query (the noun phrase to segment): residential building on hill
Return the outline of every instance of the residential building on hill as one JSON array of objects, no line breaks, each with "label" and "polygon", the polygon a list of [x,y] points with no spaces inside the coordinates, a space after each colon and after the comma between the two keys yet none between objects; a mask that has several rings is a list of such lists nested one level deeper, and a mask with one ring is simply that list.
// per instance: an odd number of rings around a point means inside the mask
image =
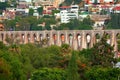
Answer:
[{"label": "residential building on hill", "polygon": [[69,19],[76,19],[74,18],[78,19],[78,15],[79,7],[78,5],[73,5],[69,6],[64,6],[60,7],[60,11],[61,23],[67,23],[71,20]]},{"label": "residential building on hill", "polygon": [[36,5],[48,6],[52,6],[58,8],[61,3],[65,1],[63,0],[35,0],[33,1],[35,4]]},{"label": "residential building on hill", "polygon": [[71,20],[69,19],[73,19],[77,18],[78,15],[75,13],[70,11],[64,10],[63,9],[60,13],[61,19],[61,23],[67,23]]},{"label": "residential building on hill", "polygon": [[88,4],[98,3],[99,4],[113,4],[114,2],[114,0],[84,0],[85,3]]}]

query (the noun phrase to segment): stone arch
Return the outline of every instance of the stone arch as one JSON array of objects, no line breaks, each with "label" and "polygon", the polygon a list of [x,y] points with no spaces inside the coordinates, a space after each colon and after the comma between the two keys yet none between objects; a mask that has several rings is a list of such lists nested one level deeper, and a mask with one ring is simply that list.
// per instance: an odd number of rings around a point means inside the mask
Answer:
[{"label": "stone arch", "polygon": [[73,34],[70,33],[68,36],[69,42],[70,47],[73,47],[73,36],[74,38]]},{"label": "stone arch", "polygon": [[120,51],[120,33],[117,33],[116,35],[116,39],[117,47],[117,51]]},{"label": "stone arch", "polygon": [[89,48],[91,47],[91,36],[88,32],[86,35],[86,47]]},{"label": "stone arch", "polygon": [[55,34],[53,34],[53,42],[56,46],[57,42],[57,35]]},{"label": "stone arch", "polygon": [[5,35],[6,38],[9,38],[9,34],[7,32]]},{"label": "stone arch", "polygon": [[16,33],[14,37],[17,38],[19,37],[19,33]]},{"label": "stone arch", "polygon": [[4,39],[4,35],[5,34],[1,33],[1,38],[2,42]]},{"label": "stone arch", "polygon": [[116,35],[116,39],[120,39],[120,33],[117,33]]},{"label": "stone arch", "polygon": [[65,42],[65,34],[61,34],[60,36],[61,44],[64,44]]},{"label": "stone arch", "polygon": [[105,33],[106,42],[109,44],[111,44],[111,37],[110,33]]},{"label": "stone arch", "polygon": [[14,36],[14,41],[16,44],[20,44],[20,37],[19,33],[16,33]]},{"label": "stone arch", "polygon": [[27,35],[27,42],[30,43],[31,38],[29,32]]},{"label": "stone arch", "polygon": [[34,32],[33,37],[33,42],[34,44],[37,40],[37,36]]},{"label": "stone arch", "polygon": [[99,42],[101,37],[99,33],[96,33],[95,36],[95,43],[98,43]]},{"label": "stone arch", "polygon": [[10,38],[14,39],[12,38],[14,38],[13,35],[14,37],[13,32],[10,36]]},{"label": "stone arch", "polygon": [[24,43],[25,43],[25,34],[23,34],[25,33],[21,34],[21,42]]},{"label": "stone arch", "polygon": [[76,36],[77,42],[77,48],[80,49],[82,48],[82,38],[81,34],[78,33]]},{"label": "stone arch", "polygon": [[39,41],[42,41],[43,39],[43,34],[40,34],[39,37]]},{"label": "stone arch", "polygon": [[49,40],[50,42],[50,35],[48,34],[46,34],[46,41],[48,42],[46,42],[48,46],[50,44]]},{"label": "stone arch", "polygon": [[48,34],[46,34],[46,38],[50,38],[50,35]]},{"label": "stone arch", "polygon": [[5,40],[6,44],[9,44],[11,39],[12,38],[10,38],[8,33],[6,33],[5,36]]}]

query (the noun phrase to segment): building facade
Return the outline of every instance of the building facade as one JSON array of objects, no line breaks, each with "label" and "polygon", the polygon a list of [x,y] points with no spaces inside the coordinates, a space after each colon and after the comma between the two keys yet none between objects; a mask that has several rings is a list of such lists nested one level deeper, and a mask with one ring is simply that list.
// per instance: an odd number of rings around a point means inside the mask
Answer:
[{"label": "building facade", "polygon": [[79,7],[78,5],[72,5],[70,6],[66,6],[60,7],[60,13],[61,23],[67,23],[72,19],[76,19],[74,18],[78,19],[78,15]]}]

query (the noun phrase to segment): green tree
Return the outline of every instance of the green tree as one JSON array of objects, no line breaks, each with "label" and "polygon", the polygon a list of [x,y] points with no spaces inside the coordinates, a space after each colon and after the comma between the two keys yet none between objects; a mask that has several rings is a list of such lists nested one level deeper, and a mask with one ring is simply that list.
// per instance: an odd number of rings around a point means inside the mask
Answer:
[{"label": "green tree", "polygon": [[16,21],[14,20],[6,20],[3,22],[5,26],[5,30],[16,30]]},{"label": "green tree", "polygon": [[70,30],[77,29],[79,27],[80,27],[81,22],[77,19],[71,19],[69,23],[66,25],[68,26]]},{"label": "green tree", "polygon": [[54,15],[56,13],[60,13],[60,11],[58,10],[52,10],[52,15]]},{"label": "green tree", "polygon": [[18,26],[16,26],[16,30],[20,31],[19,30],[25,31],[23,30],[29,30],[30,28],[30,23],[26,17],[21,19],[17,22]]},{"label": "green tree", "polygon": [[[7,68],[10,69],[11,75],[10,76],[10,80],[22,80],[20,79],[24,80],[22,67],[20,66],[22,66],[20,61],[19,60],[17,56],[19,54],[14,54],[14,53],[8,50],[4,50],[0,52],[0,58],[3,58],[6,62],[9,66],[10,65],[11,66]],[[6,67],[7,67],[7,66],[6,65]]]},{"label": "green tree", "polygon": [[38,9],[37,7],[37,10],[40,16],[41,14],[42,16],[43,11],[43,7],[39,7]]},{"label": "green tree", "polygon": [[120,13],[112,13],[111,15],[111,19],[109,21],[106,25],[108,29],[119,29],[120,27]]},{"label": "green tree", "polygon": [[33,27],[37,26],[38,21],[36,17],[32,16],[28,16],[30,17],[26,17],[25,19],[29,24],[30,25],[25,27],[30,29],[28,30],[32,30],[33,28]]},{"label": "green tree", "polygon": [[112,61],[113,62],[117,61],[116,60],[115,58],[114,60],[113,46],[111,46],[111,45],[107,43],[106,36],[105,32],[103,36],[104,37],[102,37],[100,42],[99,42],[94,45],[92,50],[93,50],[91,58],[92,65],[98,65],[104,67],[113,67]]},{"label": "green tree", "polygon": [[8,48],[3,44],[4,43],[0,41],[0,50],[6,50]]},{"label": "green tree", "polygon": [[76,63],[77,59],[77,56],[74,50],[72,53],[72,55],[68,65],[67,74],[67,79],[65,80],[79,80],[78,70],[77,61]]},{"label": "green tree", "polygon": [[9,0],[8,2],[11,8],[12,7],[17,7],[18,4],[16,0]]},{"label": "green tree", "polygon": [[74,0],[74,4],[80,4],[82,1],[83,0]]},{"label": "green tree", "polygon": [[32,16],[33,16],[34,11],[31,7],[29,10],[29,15]]},{"label": "green tree", "polygon": [[31,80],[65,80],[66,75],[64,70],[55,68],[43,68],[41,69],[40,69],[34,72],[32,77]]},{"label": "green tree", "polygon": [[0,2],[0,10],[5,10],[7,6],[8,8],[9,6],[10,5],[6,2]]},{"label": "green tree", "polygon": [[[119,80],[120,73],[120,69],[114,68],[102,68],[95,67],[91,68],[91,69],[87,71],[85,75],[87,79],[92,80]],[[112,75],[112,76],[111,77],[111,75]]]},{"label": "green tree", "polygon": [[41,26],[36,26],[31,29],[33,30],[37,30],[35,31],[42,30],[43,30],[43,27]]},{"label": "green tree", "polygon": [[1,58],[0,59],[0,80],[10,80],[11,78],[12,73],[11,73],[10,69],[10,65],[8,64],[7,63],[5,59]]},{"label": "green tree", "polygon": [[58,28],[58,30],[64,30],[62,29],[67,30],[91,30],[92,28],[92,26],[94,22],[88,17],[86,18],[82,21],[81,21],[77,19],[71,19],[69,23],[65,24],[66,23],[61,24]]},{"label": "green tree", "polygon": [[98,0],[94,0],[94,3],[95,5],[98,4]]}]

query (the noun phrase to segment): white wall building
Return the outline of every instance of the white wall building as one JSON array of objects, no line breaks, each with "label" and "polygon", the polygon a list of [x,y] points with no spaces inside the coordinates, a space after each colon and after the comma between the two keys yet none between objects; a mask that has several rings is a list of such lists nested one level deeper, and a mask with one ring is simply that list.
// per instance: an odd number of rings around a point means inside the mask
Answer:
[{"label": "white wall building", "polygon": [[70,11],[64,10],[63,9],[60,13],[61,19],[61,23],[67,23],[71,20],[69,19],[73,19],[77,18],[78,15],[75,13]]},{"label": "white wall building", "polygon": [[77,18],[78,20],[78,16],[79,6],[77,5],[71,5],[70,7],[72,8],[68,9],[61,9],[60,13],[61,23],[67,23],[71,20],[69,19],[73,19]]},{"label": "white wall building", "polygon": [[0,0],[0,2],[6,2],[6,0]]}]

